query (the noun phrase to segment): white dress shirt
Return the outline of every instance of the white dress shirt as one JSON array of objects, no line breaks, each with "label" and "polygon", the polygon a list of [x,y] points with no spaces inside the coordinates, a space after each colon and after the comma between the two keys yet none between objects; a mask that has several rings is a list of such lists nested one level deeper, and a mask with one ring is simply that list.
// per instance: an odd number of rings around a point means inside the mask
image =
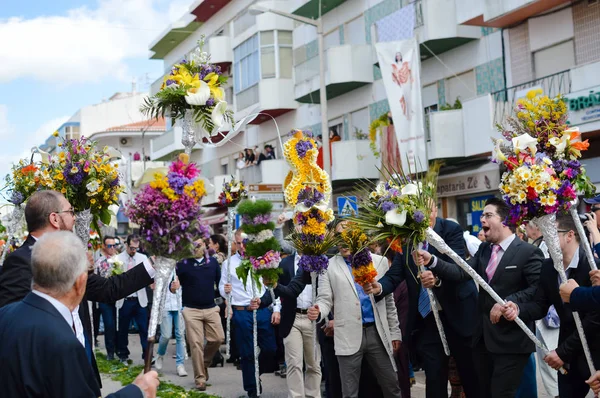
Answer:
[{"label": "white dress shirt", "polygon": [[[165,300],[165,304],[164,311],[180,311],[182,307],[181,296],[181,287],[174,292],[176,293],[172,293],[169,288],[166,295]],[[173,279],[175,275],[175,271],[173,271],[170,280],[174,280]]]},{"label": "white dress shirt", "polygon": [[[223,297],[227,297],[223,286],[227,283],[227,265],[228,261],[231,261],[230,269],[232,290],[231,293],[231,305],[236,306],[249,306],[252,299],[252,280],[249,276],[246,282],[246,286],[245,287],[238,277],[235,269],[240,265],[242,260],[238,253],[230,257],[230,259],[223,262],[222,267],[221,278],[219,284],[219,289],[220,293]],[[261,288],[256,287],[256,295],[258,298],[262,297],[266,290],[261,278]],[[280,300],[276,298],[273,308],[273,312],[280,312]]]},{"label": "white dress shirt", "polygon": [[[313,286],[307,284],[304,289],[297,298],[297,308],[304,309],[309,309],[312,305],[312,292]],[[294,275],[298,272],[299,265],[300,255],[295,255],[294,268]]]},{"label": "white dress shirt", "polygon": [[78,305],[72,313],[68,307],[61,302],[54,298],[42,292],[33,289],[32,292],[50,303],[62,316],[65,320],[69,326],[71,328],[75,327],[75,333],[77,338],[85,348],[85,339],[83,331],[83,327],[78,313],[79,306]]},{"label": "white dress shirt", "polygon": [[[149,263],[147,256],[138,252],[136,252],[134,256],[130,256],[126,251],[117,255],[117,259],[123,262],[125,271],[128,271],[137,265],[143,263],[150,277],[154,277],[155,271]],[[127,297],[138,297],[138,293],[143,289],[145,295],[145,288],[135,292]]]}]

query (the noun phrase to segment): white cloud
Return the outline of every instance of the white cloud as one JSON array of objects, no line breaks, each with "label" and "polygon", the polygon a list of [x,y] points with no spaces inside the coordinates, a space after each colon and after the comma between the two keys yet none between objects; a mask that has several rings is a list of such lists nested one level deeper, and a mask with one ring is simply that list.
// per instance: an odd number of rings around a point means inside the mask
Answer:
[{"label": "white cloud", "polygon": [[[32,133],[21,134],[18,147],[20,152],[16,152],[10,148],[5,147],[0,153],[0,181],[4,181],[4,177],[10,172],[10,168],[20,159],[25,158],[29,159],[31,155],[31,149],[42,144],[54,131],[70,118],[66,116],[51,119],[45,122],[37,129]],[[4,117],[6,117],[6,107],[0,103],[0,137],[3,137],[2,122],[4,108]],[[15,129],[8,125],[9,129],[4,131],[12,135],[16,134]]]},{"label": "white cloud", "polygon": [[188,10],[191,0],[178,0],[171,2],[164,0],[98,0],[96,8],[82,7],[70,10],[63,16],[42,16],[31,19],[15,17],[0,21],[0,37],[11,39],[0,41],[0,57],[2,64],[0,71],[0,82],[23,78],[55,83],[59,85],[87,82],[95,82],[105,77],[116,77],[122,80],[130,78],[125,61],[129,59],[146,59],[148,54],[148,45],[171,22]]}]

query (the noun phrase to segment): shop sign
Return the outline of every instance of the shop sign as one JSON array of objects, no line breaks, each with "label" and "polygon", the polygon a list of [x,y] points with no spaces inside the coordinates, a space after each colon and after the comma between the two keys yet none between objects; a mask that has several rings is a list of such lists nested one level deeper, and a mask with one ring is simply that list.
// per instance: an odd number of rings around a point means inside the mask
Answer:
[{"label": "shop sign", "polygon": [[281,184],[250,184],[248,187],[248,197],[254,197],[257,199],[267,200],[273,202],[284,202],[283,188]]},{"label": "shop sign", "polygon": [[600,86],[599,86],[565,95],[565,100],[567,103],[569,111],[569,115],[568,124],[575,126],[595,121],[600,120]]},{"label": "shop sign", "polygon": [[470,218],[470,222],[466,223],[469,225],[472,225],[472,232],[475,236],[478,234],[482,227],[480,218],[483,213],[484,208],[485,204],[488,199],[493,197],[493,195],[485,195],[487,196],[474,197],[469,200],[469,208],[470,212],[467,217]]},{"label": "shop sign", "polygon": [[497,190],[500,183],[500,177],[498,169],[490,169],[492,170],[480,171],[474,171],[470,173],[466,173],[459,176],[452,176],[439,178],[437,190],[439,197],[443,197],[458,196],[468,194]]}]

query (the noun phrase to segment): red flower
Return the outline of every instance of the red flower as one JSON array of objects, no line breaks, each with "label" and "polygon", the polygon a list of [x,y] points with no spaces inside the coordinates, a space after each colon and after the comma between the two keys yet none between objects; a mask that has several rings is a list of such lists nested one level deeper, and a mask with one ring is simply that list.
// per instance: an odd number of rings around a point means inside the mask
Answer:
[{"label": "red flower", "polygon": [[534,188],[530,187],[528,187],[527,190],[527,199],[529,200],[533,200],[537,198],[538,196]]}]

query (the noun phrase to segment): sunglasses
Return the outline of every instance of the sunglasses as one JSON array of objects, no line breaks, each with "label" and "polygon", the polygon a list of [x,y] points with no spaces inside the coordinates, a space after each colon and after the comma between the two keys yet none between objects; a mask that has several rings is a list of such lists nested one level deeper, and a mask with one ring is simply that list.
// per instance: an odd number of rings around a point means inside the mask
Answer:
[{"label": "sunglasses", "polygon": [[106,247],[110,249],[111,248],[115,248],[119,245],[115,244],[107,244]]}]

